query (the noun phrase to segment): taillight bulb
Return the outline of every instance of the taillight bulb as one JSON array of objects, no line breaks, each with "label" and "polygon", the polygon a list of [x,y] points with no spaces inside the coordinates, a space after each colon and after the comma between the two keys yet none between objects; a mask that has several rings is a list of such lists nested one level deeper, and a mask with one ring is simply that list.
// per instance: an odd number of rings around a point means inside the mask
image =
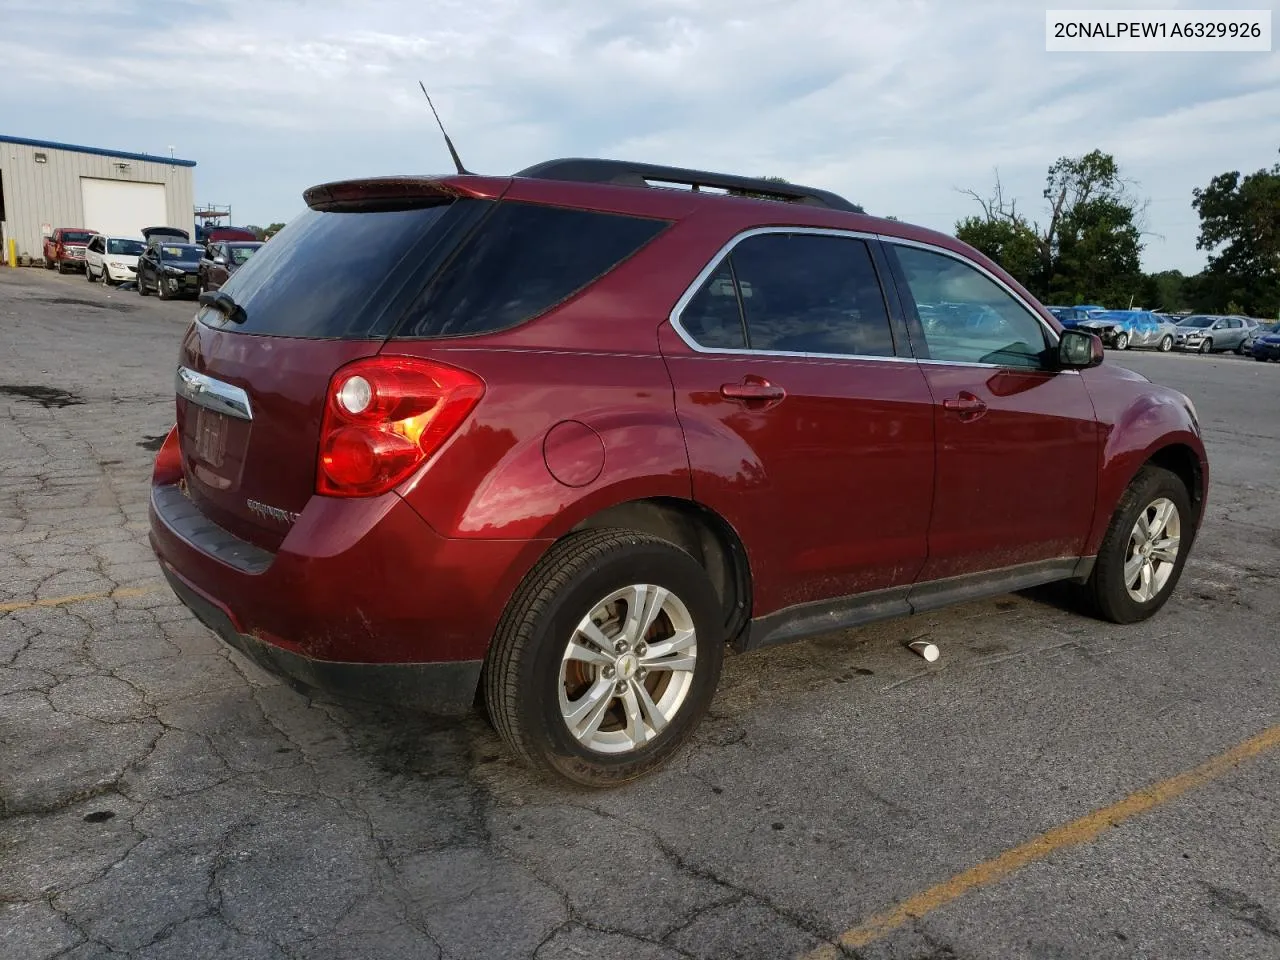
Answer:
[{"label": "taillight bulb", "polygon": [[336,398],[338,403],[346,413],[357,415],[366,412],[373,400],[373,389],[368,380],[361,376],[356,375],[348,377],[339,390]]}]

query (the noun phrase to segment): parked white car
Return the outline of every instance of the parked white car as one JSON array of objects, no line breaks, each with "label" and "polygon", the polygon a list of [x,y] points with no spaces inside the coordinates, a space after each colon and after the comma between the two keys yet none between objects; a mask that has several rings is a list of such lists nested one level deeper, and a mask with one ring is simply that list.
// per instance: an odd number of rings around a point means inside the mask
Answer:
[{"label": "parked white car", "polygon": [[133,282],[136,278],[136,266],[138,258],[145,250],[145,243],[139,239],[109,236],[98,234],[93,236],[87,245],[85,257],[86,267],[86,277],[89,282],[100,281],[106,286],[114,283]]}]

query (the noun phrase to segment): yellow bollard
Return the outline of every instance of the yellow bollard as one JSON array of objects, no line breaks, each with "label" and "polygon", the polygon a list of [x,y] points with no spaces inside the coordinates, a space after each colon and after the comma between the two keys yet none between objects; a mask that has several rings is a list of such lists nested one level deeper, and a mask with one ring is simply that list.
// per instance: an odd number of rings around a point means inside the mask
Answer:
[{"label": "yellow bollard", "polygon": [[8,241],[8,250],[7,261],[10,268],[17,268],[17,256],[16,239],[11,237]]}]

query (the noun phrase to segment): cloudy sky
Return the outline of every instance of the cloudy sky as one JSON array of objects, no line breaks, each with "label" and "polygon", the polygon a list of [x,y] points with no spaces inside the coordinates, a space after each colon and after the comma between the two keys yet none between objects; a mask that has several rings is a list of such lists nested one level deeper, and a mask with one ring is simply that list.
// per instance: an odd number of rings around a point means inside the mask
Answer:
[{"label": "cloudy sky", "polygon": [[[506,173],[554,156],[604,156],[788,178],[839,191],[875,212],[948,231],[975,207],[957,188],[988,189],[995,169],[1023,209],[1039,212],[1044,175],[1053,159],[1099,148],[1112,152],[1149,202],[1147,268],[1193,271],[1203,265],[1190,191],[1225,170],[1252,171],[1280,160],[1280,53],[1074,54],[1045,52],[1045,7],[1171,7],[1176,3],[947,0],[147,0],[0,0],[0,133],[195,159],[197,201],[232,204],[238,223],[286,220],[299,211],[301,190],[315,182],[353,176],[444,171],[450,163],[415,83],[424,78],[468,167],[482,173]],[[1267,7],[1264,2],[1198,0],[1180,7]]]}]

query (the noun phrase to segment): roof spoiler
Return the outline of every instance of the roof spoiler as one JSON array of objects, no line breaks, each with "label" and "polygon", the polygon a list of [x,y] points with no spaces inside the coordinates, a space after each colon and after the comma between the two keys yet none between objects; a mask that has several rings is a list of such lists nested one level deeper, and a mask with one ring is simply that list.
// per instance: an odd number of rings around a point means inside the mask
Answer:
[{"label": "roof spoiler", "polygon": [[416,209],[439,205],[463,198],[493,198],[501,194],[510,180],[475,176],[459,177],[448,175],[421,177],[400,176],[339,181],[314,186],[304,191],[303,198],[310,209],[325,212],[374,212]]},{"label": "roof spoiler", "polygon": [[694,191],[706,188],[723,190],[732,195],[753,196],[859,213],[865,212],[861,207],[832,192],[790,183],[676,167],[603,159],[568,158],[547,161],[527,168],[517,173],[515,177],[650,187],[656,185],[671,184],[689,187]]}]

